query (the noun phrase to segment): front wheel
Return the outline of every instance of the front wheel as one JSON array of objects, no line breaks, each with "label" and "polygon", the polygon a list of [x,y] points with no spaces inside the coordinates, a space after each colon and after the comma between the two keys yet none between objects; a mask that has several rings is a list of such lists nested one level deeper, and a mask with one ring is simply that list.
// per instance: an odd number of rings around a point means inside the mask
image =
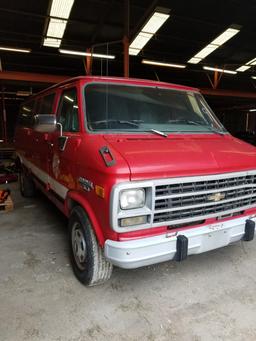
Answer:
[{"label": "front wheel", "polygon": [[74,272],[79,281],[86,285],[91,286],[101,284],[108,280],[111,277],[113,265],[104,258],[103,249],[99,246],[91,224],[88,217],[82,207],[77,206],[72,210],[69,222],[69,234],[71,254],[71,261]]}]

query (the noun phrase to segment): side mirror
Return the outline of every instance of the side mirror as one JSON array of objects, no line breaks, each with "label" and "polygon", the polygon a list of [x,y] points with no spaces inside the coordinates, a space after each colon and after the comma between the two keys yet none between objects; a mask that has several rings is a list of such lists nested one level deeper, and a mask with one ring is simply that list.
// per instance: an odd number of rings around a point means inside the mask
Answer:
[{"label": "side mirror", "polygon": [[55,131],[57,126],[56,116],[51,114],[42,114],[40,115],[35,115],[34,120],[34,130],[40,132],[46,133],[50,133]]}]

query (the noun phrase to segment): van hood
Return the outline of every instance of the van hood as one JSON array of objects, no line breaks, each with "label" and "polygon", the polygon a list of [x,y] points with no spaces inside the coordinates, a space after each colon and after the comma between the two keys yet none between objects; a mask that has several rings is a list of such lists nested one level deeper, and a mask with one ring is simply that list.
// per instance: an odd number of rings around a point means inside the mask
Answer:
[{"label": "van hood", "polygon": [[170,177],[215,174],[229,172],[235,172],[256,169],[256,148],[248,144],[229,135],[206,134],[204,135],[169,135],[167,138],[158,136],[127,136],[119,137],[112,135],[105,135],[104,137],[108,144],[125,159],[130,169],[131,176],[131,180],[149,179]]}]

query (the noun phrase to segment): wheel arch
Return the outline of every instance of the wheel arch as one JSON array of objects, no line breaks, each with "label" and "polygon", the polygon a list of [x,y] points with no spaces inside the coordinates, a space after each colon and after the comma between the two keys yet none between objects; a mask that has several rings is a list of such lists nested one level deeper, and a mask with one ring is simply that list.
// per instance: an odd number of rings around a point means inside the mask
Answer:
[{"label": "wheel arch", "polygon": [[104,245],[105,239],[102,230],[94,213],[88,201],[79,193],[71,191],[69,191],[66,198],[65,203],[65,213],[67,217],[69,217],[73,208],[76,206],[81,206],[85,211],[88,216],[88,217],[92,224],[92,227],[94,231],[99,244],[102,248]]}]

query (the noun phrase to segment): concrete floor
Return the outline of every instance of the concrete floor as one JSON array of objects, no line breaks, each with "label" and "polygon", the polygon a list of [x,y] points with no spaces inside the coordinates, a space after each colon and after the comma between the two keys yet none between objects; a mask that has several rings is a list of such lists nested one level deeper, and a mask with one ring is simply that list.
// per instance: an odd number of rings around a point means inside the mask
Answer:
[{"label": "concrete floor", "polygon": [[13,212],[0,215],[0,341],[41,340],[71,341],[94,340],[198,340],[256,340],[256,240],[249,243],[242,242],[213,252],[191,257],[183,263],[165,263],[150,267],[134,270],[115,269],[111,280],[103,286],[90,288],[83,287],[73,275],[69,262],[65,219],[42,194],[33,200],[24,199],[19,195],[16,184],[12,185],[15,208]]}]

